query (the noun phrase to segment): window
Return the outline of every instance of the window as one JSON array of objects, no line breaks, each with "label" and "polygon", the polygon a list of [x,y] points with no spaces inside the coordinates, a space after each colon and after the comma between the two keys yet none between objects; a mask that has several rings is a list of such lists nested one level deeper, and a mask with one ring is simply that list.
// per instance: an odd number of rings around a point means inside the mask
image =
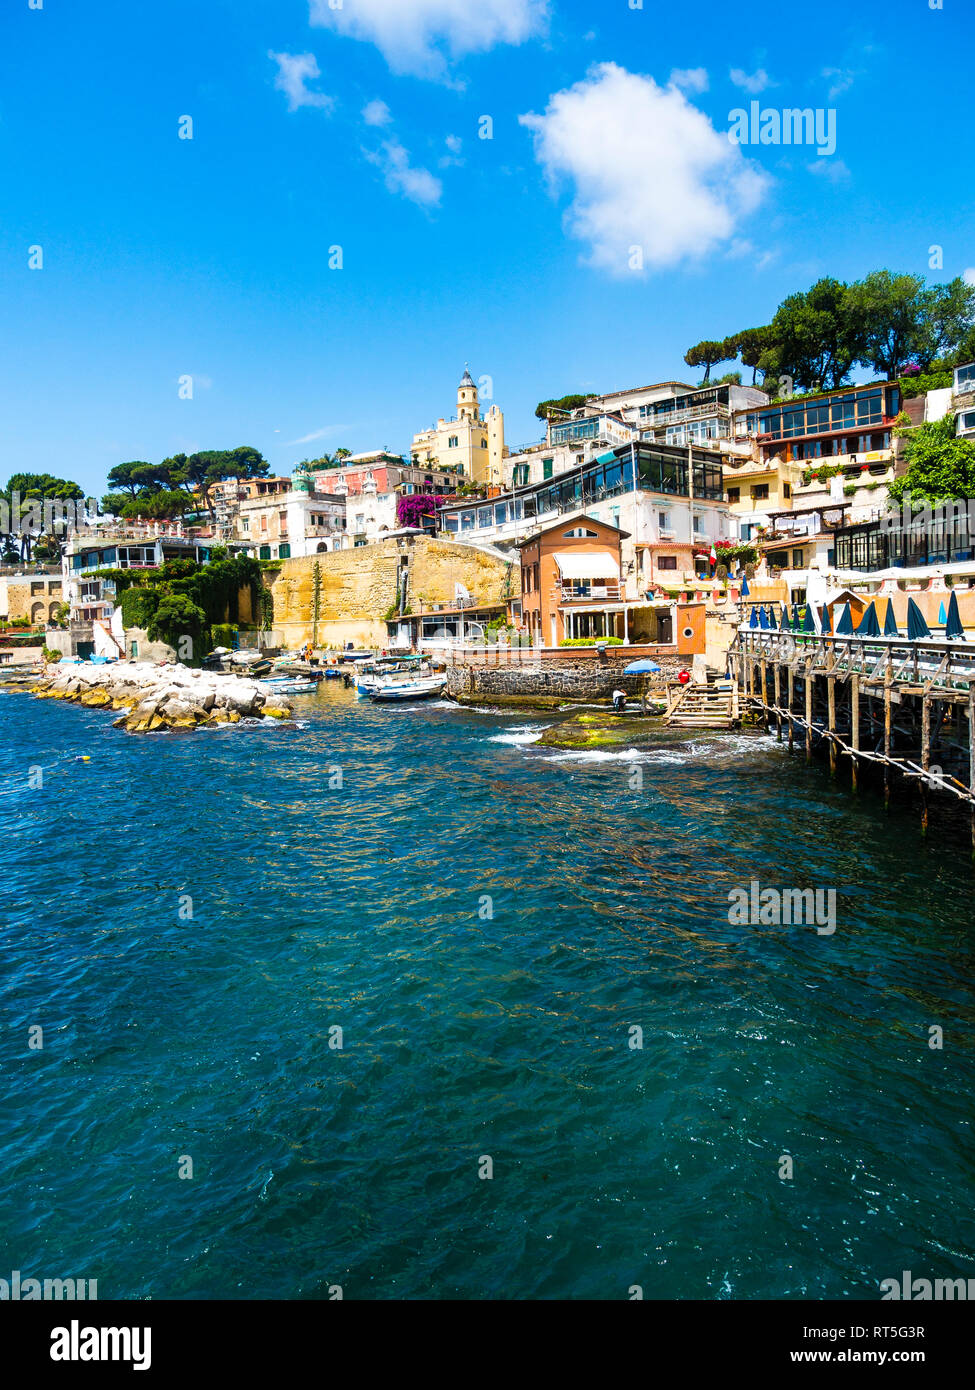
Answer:
[{"label": "window", "polygon": [[550,480],[553,476],[554,459],[550,458],[543,460],[543,480]]},{"label": "window", "polygon": [[282,543],[279,547],[278,555],[280,559],[290,558],[291,554],[290,545],[289,543]]},{"label": "window", "polygon": [[670,516],[669,512],[663,511],[658,512],[658,526],[660,530],[668,530],[670,527]]},{"label": "window", "polygon": [[657,566],[660,571],[677,571],[677,557],[672,555],[664,555],[657,558]]},{"label": "window", "polygon": [[480,446],[483,450],[488,448],[488,441],[482,438]]},{"label": "window", "polygon": [[783,484],[783,497],[786,499],[790,499],[792,495],[792,485],[787,482]]},{"label": "window", "polygon": [[700,514],[693,514],[693,528],[695,532],[700,532],[702,529],[702,519]]},{"label": "window", "polygon": [[599,534],[583,526],[577,526],[563,533],[564,538],[597,538]]},{"label": "window", "polygon": [[795,569],[800,569],[805,567],[804,552],[803,548],[795,548],[792,552],[792,567]]},{"label": "window", "polygon": [[248,534],[250,529],[250,522],[248,517],[243,517],[241,523],[241,529],[244,534]]},{"label": "window", "polygon": [[516,487],[527,485],[529,480],[529,465],[526,463],[522,464],[517,464],[513,466],[512,485]]},{"label": "window", "polygon": [[262,545],[259,550],[259,558],[263,560],[269,560],[271,557],[270,547],[267,545]]},{"label": "window", "polygon": [[768,499],[769,495],[769,484],[756,484],[751,487],[751,494],[754,499]]},{"label": "window", "polygon": [[727,489],[727,499],[730,504],[737,504],[740,500],[740,488],[738,487]]},{"label": "window", "polygon": [[448,440],[448,447],[452,449],[458,447],[459,441],[459,436],[450,436]]}]

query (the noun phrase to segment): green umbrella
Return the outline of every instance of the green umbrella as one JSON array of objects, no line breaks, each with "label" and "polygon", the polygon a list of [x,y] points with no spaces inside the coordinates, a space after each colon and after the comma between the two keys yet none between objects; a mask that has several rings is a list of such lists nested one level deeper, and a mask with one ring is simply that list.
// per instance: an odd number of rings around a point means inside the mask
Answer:
[{"label": "green umbrella", "polygon": [[953,590],[949,600],[945,629],[945,637],[949,640],[965,637],[964,629],[960,619],[957,597]]},{"label": "green umbrella", "polygon": [[792,623],[789,611],[789,606],[783,603],[780,620],[780,629],[783,631],[790,631],[792,627]]},{"label": "green umbrella", "polygon": [[864,637],[876,637],[882,635],[874,603],[872,600],[865,610],[856,631],[856,635]]},{"label": "green umbrella", "polygon": [[807,602],[801,630],[804,633],[816,634],[816,628],[813,613],[812,603]]},{"label": "green umbrella", "polygon": [[888,603],[884,620],[883,635],[893,637],[899,637],[899,633],[894,613],[894,607],[892,599],[888,599]]},{"label": "green umbrella", "polygon": [[846,602],[835,629],[835,635],[853,635],[854,631],[851,610],[849,602]]},{"label": "green umbrella", "polygon": [[919,607],[911,596],[908,601],[907,626],[907,633],[909,640],[913,641],[931,636],[930,630]]}]

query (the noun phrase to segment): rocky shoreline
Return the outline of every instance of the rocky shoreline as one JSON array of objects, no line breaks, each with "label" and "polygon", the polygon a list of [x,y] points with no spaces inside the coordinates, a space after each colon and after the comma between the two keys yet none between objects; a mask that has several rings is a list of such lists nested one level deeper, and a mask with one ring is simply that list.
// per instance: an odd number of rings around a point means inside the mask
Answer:
[{"label": "rocky shoreline", "polygon": [[24,688],[37,698],[66,700],[87,707],[121,712],[114,725],[133,733],[173,730],[188,731],[199,727],[235,724],[246,718],[290,720],[294,717],[290,699],[262,689],[259,681],[172,665],[161,666],[128,661],[102,665],[76,665],[48,668],[44,675]]}]

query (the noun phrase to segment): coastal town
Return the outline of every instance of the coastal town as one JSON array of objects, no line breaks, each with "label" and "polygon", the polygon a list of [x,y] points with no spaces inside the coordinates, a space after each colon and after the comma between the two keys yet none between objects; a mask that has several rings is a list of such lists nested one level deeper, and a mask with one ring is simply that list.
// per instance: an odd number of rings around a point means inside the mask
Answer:
[{"label": "coastal town", "polygon": [[[502,408],[481,398],[493,383],[463,370],[453,412],[414,434],[408,458],[383,449],[298,462],[290,475],[273,476],[257,451],[240,449],[179,494],[147,487],[150,465],[124,465],[109,475],[125,516],[106,515],[88,503],[52,511],[47,530],[9,537],[36,561],[4,564],[0,582],[1,659],[11,672],[61,663],[60,680],[85,663],[201,663],[214,648],[240,653],[240,663],[297,652],[326,665],[348,652],[419,656],[447,671],[447,692],[460,698],[582,697],[608,702],[614,689],[637,695],[647,683],[627,670],[644,660],[665,685],[680,673],[698,685],[727,675],[740,630],[798,627],[817,635],[859,631],[868,607],[889,638],[906,630],[909,614],[932,636],[962,641],[975,623],[975,518],[955,499],[950,518],[913,511],[909,484],[926,486],[918,447],[975,448],[975,362],[961,362],[941,372],[777,397],[732,373],[711,385],[672,380],[541,404],[544,437],[523,448],[508,445]],[[203,609],[178,596],[180,575],[214,568],[240,570]],[[717,701],[718,724],[729,722],[731,704]],[[160,495],[176,514],[156,517]]]}]

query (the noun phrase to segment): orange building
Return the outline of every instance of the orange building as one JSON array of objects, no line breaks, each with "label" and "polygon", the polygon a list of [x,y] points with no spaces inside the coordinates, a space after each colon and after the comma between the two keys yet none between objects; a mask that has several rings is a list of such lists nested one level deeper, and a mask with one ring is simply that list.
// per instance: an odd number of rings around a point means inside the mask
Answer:
[{"label": "orange building", "polygon": [[646,602],[627,601],[621,575],[621,543],[628,533],[586,516],[560,521],[537,532],[519,547],[521,562],[521,610],[524,627],[544,646],[555,647],[565,640],[588,638],[594,641],[613,636],[629,642],[631,612]]}]

